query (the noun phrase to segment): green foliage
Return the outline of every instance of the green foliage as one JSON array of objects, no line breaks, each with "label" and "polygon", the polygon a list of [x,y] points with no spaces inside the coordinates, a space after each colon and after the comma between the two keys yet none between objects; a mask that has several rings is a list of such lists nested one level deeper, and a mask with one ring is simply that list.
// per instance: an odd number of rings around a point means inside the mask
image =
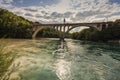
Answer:
[{"label": "green foliage", "polygon": [[94,38],[95,35],[93,34],[97,33],[97,30],[93,28],[89,28],[91,29],[85,29],[80,32],[72,33],[72,38],[74,39],[87,40],[91,40],[93,36]]},{"label": "green foliage", "polygon": [[45,27],[41,28],[41,29],[38,34],[37,37],[42,37],[55,38],[59,37],[58,32],[59,34],[59,32],[52,28],[48,27]]},{"label": "green foliage", "polygon": [[108,28],[104,29],[101,31],[99,31],[94,28],[84,29],[83,31],[74,33],[72,34],[72,38],[75,39],[83,40],[96,41],[105,41],[105,42],[109,40],[119,40],[120,38],[120,20],[116,20],[113,24],[108,26]]},{"label": "green foliage", "polygon": [[120,26],[117,25],[119,24],[115,24],[112,26],[110,26],[106,29],[100,32],[100,36],[103,41],[112,40],[119,40],[120,38]]},{"label": "green foliage", "polygon": [[32,34],[32,28],[31,25],[33,23],[27,20],[22,17],[16,15],[11,12],[8,11],[3,9],[0,9],[0,38],[30,38]]}]

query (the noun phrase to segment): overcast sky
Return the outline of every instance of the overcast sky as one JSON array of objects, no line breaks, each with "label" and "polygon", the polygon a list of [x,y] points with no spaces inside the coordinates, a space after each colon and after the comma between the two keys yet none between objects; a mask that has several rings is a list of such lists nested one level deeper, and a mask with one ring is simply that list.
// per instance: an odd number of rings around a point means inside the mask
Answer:
[{"label": "overcast sky", "polygon": [[63,18],[66,18],[66,20],[68,23],[71,22],[73,23],[78,22],[94,22],[103,21],[107,21],[107,18],[109,21],[113,21],[117,19],[120,19],[120,0],[0,0],[0,7],[3,8],[4,8],[20,16],[26,17],[25,18],[35,22],[36,21],[43,23],[61,23],[63,22]]}]

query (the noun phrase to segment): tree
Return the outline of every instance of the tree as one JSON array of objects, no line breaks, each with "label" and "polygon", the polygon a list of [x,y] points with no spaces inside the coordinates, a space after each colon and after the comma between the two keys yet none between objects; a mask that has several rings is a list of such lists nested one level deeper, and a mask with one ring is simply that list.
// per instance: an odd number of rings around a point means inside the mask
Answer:
[{"label": "tree", "polygon": [[72,36],[73,39],[85,40],[98,41],[105,41],[105,42],[109,40],[119,40],[120,38],[120,19],[116,20],[115,22],[108,26],[108,28],[106,28],[101,31],[99,31],[94,28],[85,29],[80,32],[76,33],[73,33]]}]

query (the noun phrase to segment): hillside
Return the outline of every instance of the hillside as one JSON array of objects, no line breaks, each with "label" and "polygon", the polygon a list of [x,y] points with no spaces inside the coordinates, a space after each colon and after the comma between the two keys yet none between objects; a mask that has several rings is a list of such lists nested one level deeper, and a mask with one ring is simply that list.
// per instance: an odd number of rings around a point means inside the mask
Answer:
[{"label": "hillside", "polygon": [[14,14],[13,13],[8,11],[9,10],[1,9],[0,10],[0,38],[30,38],[31,36],[31,32],[32,34],[31,28],[32,22],[29,21],[20,16],[18,16]]}]

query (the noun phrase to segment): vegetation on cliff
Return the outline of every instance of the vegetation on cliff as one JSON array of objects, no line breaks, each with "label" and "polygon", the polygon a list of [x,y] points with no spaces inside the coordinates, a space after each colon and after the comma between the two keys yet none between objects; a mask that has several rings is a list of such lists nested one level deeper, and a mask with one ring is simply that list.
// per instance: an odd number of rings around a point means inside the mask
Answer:
[{"label": "vegetation on cliff", "polygon": [[108,28],[101,30],[103,31],[98,31],[97,29],[93,28],[85,29],[80,32],[72,33],[71,37],[74,39],[82,40],[97,41],[106,41],[104,42],[111,40],[120,40],[120,20],[119,19],[117,20],[112,24],[114,25],[108,26]]},{"label": "vegetation on cliff", "polygon": [[14,14],[13,13],[8,11],[9,10],[1,9],[0,10],[0,38],[30,38],[32,34],[32,33],[31,29],[32,31],[31,27],[32,29],[31,25],[33,23],[29,21],[20,16],[18,16]]},{"label": "vegetation on cliff", "polygon": [[54,38],[58,38],[59,37],[58,33],[60,32],[58,31],[53,28],[48,27],[44,27],[42,28],[41,29],[37,35],[37,37],[41,37]]},{"label": "vegetation on cliff", "polygon": [[[39,25],[41,23],[37,22],[32,22],[20,16],[18,16],[9,11],[4,9],[0,9],[0,38],[32,38],[32,35],[34,31],[33,30],[34,26],[32,25],[37,24]],[[58,34],[59,32],[52,28],[46,27],[43,28],[42,27],[37,36],[38,37],[42,37],[55,38],[60,36]]]}]

